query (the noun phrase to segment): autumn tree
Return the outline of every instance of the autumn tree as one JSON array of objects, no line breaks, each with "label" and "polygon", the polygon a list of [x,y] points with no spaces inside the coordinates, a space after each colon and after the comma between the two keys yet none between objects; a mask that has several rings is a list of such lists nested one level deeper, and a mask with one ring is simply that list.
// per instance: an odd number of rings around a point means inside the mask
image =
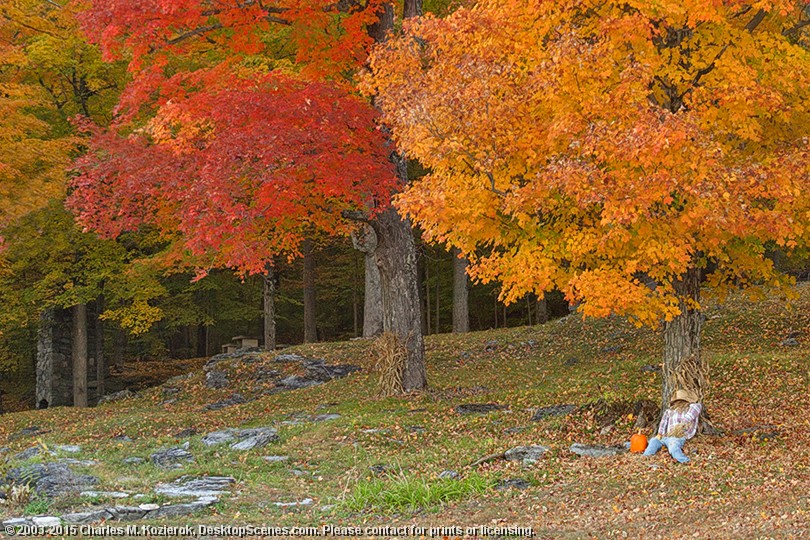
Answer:
[{"label": "autumn tree", "polygon": [[[107,132],[87,125],[93,135],[89,153],[79,161],[70,204],[87,226],[111,236],[148,224],[157,228],[174,248],[164,257],[168,264],[191,262],[203,275],[209,268],[228,267],[243,273],[265,273],[267,296],[272,296],[275,283],[270,274],[277,258],[300,256],[303,241],[314,232],[345,233],[355,226],[342,216],[360,213],[378,229],[376,259],[383,277],[384,327],[397,334],[409,349],[405,388],[419,388],[425,384],[421,333],[413,334],[410,317],[418,321],[418,303],[403,302],[402,291],[416,290],[409,273],[411,229],[389,206],[390,195],[404,179],[390,159],[393,150],[376,124],[376,111],[368,101],[353,95],[352,75],[363,62],[376,33],[385,36],[393,7],[376,2],[293,1],[272,6],[251,2],[190,0],[178,3],[100,0],[83,16],[87,33],[109,58],[129,54],[132,81],[122,96],[116,121]],[[265,340],[273,340],[271,326]]]},{"label": "autumn tree", "polygon": [[99,49],[88,43],[80,31],[76,13],[82,9],[82,2],[24,0],[6,0],[0,6],[0,131],[0,227],[7,225],[14,219],[47,203],[51,198],[64,196],[65,172],[76,152],[78,141],[68,121],[70,117],[80,113],[104,123],[115,99],[124,72],[120,64],[102,62]]},{"label": "autumn tree", "polygon": [[430,174],[410,186],[397,202],[433,240],[454,245],[471,260],[471,276],[482,281],[500,281],[505,302],[559,287],[585,316],[624,315],[638,323],[657,326],[663,321],[664,349],[663,404],[677,384],[704,392],[705,363],[701,357],[701,282],[719,295],[739,285],[755,293],[763,286],[784,286],[790,283],[764,255],[771,244],[788,250],[808,240],[810,187],[808,141],[810,137],[810,55],[804,46],[810,15],[806,2],[787,0],[748,3],[740,1],[582,2],[578,0],[517,2],[482,0],[473,8],[459,10],[443,19],[427,17],[406,25],[403,36],[375,49],[364,88],[375,97],[402,150],[431,169]]}]

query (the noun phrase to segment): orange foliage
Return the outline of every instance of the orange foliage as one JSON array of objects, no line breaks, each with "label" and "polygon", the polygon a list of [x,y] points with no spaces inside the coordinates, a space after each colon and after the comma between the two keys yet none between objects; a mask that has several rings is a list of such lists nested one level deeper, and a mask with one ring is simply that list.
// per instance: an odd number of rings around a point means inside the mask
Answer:
[{"label": "orange foliage", "polygon": [[708,284],[721,293],[730,287],[787,284],[763,253],[772,244],[788,249],[808,242],[810,223],[810,52],[801,46],[808,7],[793,0],[759,2],[676,0],[611,2],[485,0],[442,19],[429,17],[407,22],[403,36],[375,49],[363,87],[375,97],[400,147],[432,171],[398,198],[398,203],[423,229],[428,238],[458,247],[472,260],[471,275],[481,281],[502,281],[504,301],[558,287],[588,315],[624,314],[641,323],[655,324],[680,312],[671,283],[695,263],[711,271]]}]

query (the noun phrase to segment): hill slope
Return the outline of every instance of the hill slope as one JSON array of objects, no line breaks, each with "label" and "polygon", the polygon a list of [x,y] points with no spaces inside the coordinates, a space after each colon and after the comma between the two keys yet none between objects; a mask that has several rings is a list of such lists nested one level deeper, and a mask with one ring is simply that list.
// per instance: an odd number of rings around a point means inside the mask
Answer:
[{"label": "hill slope", "polygon": [[[42,442],[45,448],[27,463],[93,459],[94,465],[72,462],[73,470],[100,478],[95,491],[120,492],[62,496],[0,507],[3,516],[52,515],[115,505],[166,504],[170,499],[153,488],[189,474],[234,477],[218,501],[192,517],[162,518],[160,522],[292,526],[531,526],[538,537],[602,537],[620,531],[653,533],[651,537],[789,537],[806,528],[810,519],[810,395],[810,286],[799,285],[800,299],[790,307],[774,299],[754,305],[737,299],[708,307],[703,349],[712,367],[712,388],[706,403],[716,423],[727,432],[723,437],[700,437],[686,445],[693,463],[681,467],[664,452],[649,460],[628,453],[606,458],[579,457],[568,450],[572,443],[621,444],[633,433],[632,403],[642,399],[658,400],[660,375],[646,366],[659,363],[660,334],[635,328],[618,318],[584,322],[576,315],[541,326],[427,337],[430,392],[401,398],[377,398],[367,340],[302,346],[284,351],[337,364],[359,364],[363,369],[346,377],[298,390],[273,393],[278,378],[303,373],[304,363],[274,361],[273,356],[253,355],[250,360],[230,359],[209,367],[224,374],[228,386],[211,390],[202,371],[141,392],[138,396],[87,410],[61,408],[4,415],[0,433],[8,457]],[[232,449],[229,443],[207,446],[202,436],[220,429],[267,426],[277,429],[278,440],[250,450]],[[469,468],[473,461],[521,445],[543,445],[549,449],[536,463],[493,459]],[[156,450],[185,444],[194,458],[177,468],[155,466],[149,458]],[[531,421],[536,408],[559,404],[583,405],[599,401],[598,408],[580,408],[568,415]],[[505,406],[484,414],[459,414],[454,407],[469,403]],[[206,405],[230,398],[237,392],[248,402],[208,411]],[[526,489],[499,489],[509,479],[528,482]],[[16,433],[35,425],[45,433],[20,437]],[[55,445],[80,445],[70,457]],[[616,413],[606,421],[599,416],[606,408]],[[794,332],[799,345],[783,340]],[[23,463],[11,458],[6,469]],[[124,463],[135,456],[144,462]]]}]

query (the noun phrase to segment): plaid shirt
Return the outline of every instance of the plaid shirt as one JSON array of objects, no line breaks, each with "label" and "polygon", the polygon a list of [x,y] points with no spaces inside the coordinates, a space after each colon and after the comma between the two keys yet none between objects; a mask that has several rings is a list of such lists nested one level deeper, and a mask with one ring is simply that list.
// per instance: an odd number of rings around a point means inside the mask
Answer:
[{"label": "plaid shirt", "polygon": [[[693,403],[685,410],[681,412],[671,408],[666,410],[661,420],[659,427],[658,434],[664,437],[676,437],[689,439],[695,435],[698,425],[698,421],[702,408],[701,403]],[[677,433],[683,429],[683,434]]]}]

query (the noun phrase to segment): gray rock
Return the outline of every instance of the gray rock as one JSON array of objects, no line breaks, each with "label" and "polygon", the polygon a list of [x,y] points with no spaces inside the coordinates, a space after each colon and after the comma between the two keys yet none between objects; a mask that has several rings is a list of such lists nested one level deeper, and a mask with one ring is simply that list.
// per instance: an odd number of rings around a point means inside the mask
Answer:
[{"label": "gray rock", "polygon": [[605,346],[600,349],[600,352],[609,354],[614,353],[620,352],[624,347],[623,345],[619,344],[615,344],[613,345]]},{"label": "gray rock", "polygon": [[170,398],[177,395],[180,391],[180,389],[176,387],[168,386],[162,388],[162,396],[164,400],[168,400]]},{"label": "gray rock", "polygon": [[20,527],[33,526],[33,522],[29,519],[22,517],[17,518],[10,518],[2,522],[4,526],[9,527],[19,528]]},{"label": "gray rock", "polygon": [[305,362],[304,366],[307,372],[308,378],[318,381],[324,382],[335,379],[344,377],[361,369],[360,367],[348,364],[330,365],[325,364],[323,360],[313,361]]},{"label": "gray rock", "polygon": [[76,475],[67,465],[60,463],[40,463],[19,467],[9,470],[6,476],[6,482],[13,484],[25,484],[33,487],[38,494],[50,497],[71,493],[75,493],[85,490],[90,489],[99,482],[98,478],[88,475]]},{"label": "gray rock", "polygon": [[89,490],[87,491],[83,491],[79,493],[80,496],[89,497],[119,498],[127,498],[131,495],[129,493],[116,491],[101,491]]},{"label": "gray rock", "polygon": [[55,449],[62,452],[71,453],[81,453],[81,447],[77,445],[55,445]]},{"label": "gray rock", "polygon": [[133,442],[133,439],[126,435],[120,435],[112,438],[112,440],[120,442]]},{"label": "gray rock", "polygon": [[208,434],[202,438],[203,445],[212,446],[234,441],[230,446],[234,450],[246,451],[255,448],[263,447],[270,442],[277,441],[279,438],[276,430],[271,427],[261,427],[257,428],[237,429],[230,428]]},{"label": "gray rock", "polygon": [[133,456],[134,457],[129,457],[122,460],[124,464],[140,464],[144,462],[145,460],[144,458]]},{"label": "gray rock", "polygon": [[790,337],[783,339],[780,344],[780,345],[788,347],[796,347],[800,345],[800,342],[795,338],[797,337]]},{"label": "gray rock", "polygon": [[498,348],[499,344],[497,340],[492,340],[485,343],[485,352],[489,353],[496,352]]},{"label": "gray rock", "polygon": [[234,393],[228,398],[205,406],[205,410],[220,410],[227,407],[243,404],[248,402],[242,395],[238,393]]},{"label": "gray rock", "polygon": [[275,370],[263,367],[259,367],[253,374],[253,380],[260,383],[265,383],[278,380],[282,376],[282,372]]},{"label": "gray rock", "polygon": [[118,392],[108,394],[104,396],[98,400],[98,405],[106,403],[114,402],[130,398],[137,395],[128,389],[125,389]]},{"label": "gray rock", "polygon": [[260,448],[271,442],[279,440],[279,436],[274,428],[266,427],[249,430],[240,430],[239,436],[247,435],[241,441],[231,444],[230,448],[235,450],[244,451],[256,448]]},{"label": "gray rock", "polygon": [[301,389],[320,384],[324,381],[315,380],[296,375],[292,375],[277,381],[277,386],[286,388],[287,389]]},{"label": "gray rock", "polygon": [[40,454],[42,450],[40,446],[33,446],[16,454],[13,459],[17,460],[24,461],[32,458]]},{"label": "gray rock", "polygon": [[205,500],[200,500],[189,503],[183,503],[167,505],[161,507],[148,513],[148,517],[151,518],[178,517],[193,514],[200,511],[213,504],[213,501],[207,499]]},{"label": "gray rock", "polygon": [[319,422],[328,421],[340,418],[342,416],[337,413],[326,413],[324,414],[314,415],[309,419],[313,422]]},{"label": "gray rock", "polygon": [[640,371],[644,372],[653,373],[657,373],[662,371],[662,369],[660,365],[656,365],[648,364],[641,367]]},{"label": "gray rock", "polygon": [[507,406],[493,403],[477,404],[472,403],[470,404],[464,404],[456,406],[454,409],[456,413],[464,415],[469,414],[484,414],[496,411],[507,409]]},{"label": "gray rock", "polygon": [[289,460],[289,456],[276,455],[272,455],[270,456],[263,456],[263,459],[271,463],[275,463],[284,462]]},{"label": "gray rock", "polygon": [[194,428],[186,428],[174,434],[174,437],[179,438],[184,438],[193,436],[197,434],[198,433],[196,429]]},{"label": "gray rock", "polygon": [[152,503],[146,503],[138,505],[138,509],[141,510],[146,511],[150,511],[158,509],[160,505]]},{"label": "gray rock", "polygon": [[412,432],[413,433],[424,433],[428,430],[425,427],[417,425],[410,425],[412,426],[407,426],[408,431]]},{"label": "gray rock", "polygon": [[568,357],[563,363],[563,365],[569,367],[577,364],[581,361],[578,358],[574,357]]},{"label": "gray rock", "polygon": [[273,502],[278,507],[283,507],[304,506],[308,506],[313,504],[314,500],[310,498],[306,498],[301,501],[287,502]]},{"label": "gray rock", "polygon": [[210,433],[201,438],[201,442],[207,446],[212,446],[232,441],[236,438],[235,434],[235,430],[231,429],[227,429],[219,431]]},{"label": "gray rock", "polygon": [[60,517],[65,523],[72,524],[87,524],[105,520],[113,519],[113,514],[106,509],[96,509],[94,510],[65,514]]},{"label": "gray rock", "polygon": [[504,459],[511,461],[526,461],[535,462],[541,459],[545,453],[549,450],[549,448],[541,445],[531,445],[529,446],[518,446],[506,451],[504,454]]},{"label": "gray rock", "polygon": [[139,507],[127,506],[117,506],[106,508],[106,510],[112,515],[111,519],[125,521],[133,521],[141,519],[147,515],[147,511],[145,511]]},{"label": "gray rock", "polygon": [[98,462],[94,460],[83,460],[72,458],[59,458],[56,462],[70,465],[84,467],[93,466],[98,464]]},{"label": "gray rock", "polygon": [[577,409],[577,406],[572,404],[559,404],[540,408],[535,411],[531,419],[533,421],[541,421],[547,418],[554,417],[560,417],[568,415]]},{"label": "gray rock", "polygon": [[230,382],[226,374],[222,371],[216,370],[212,370],[206,373],[206,379],[205,384],[208,388],[215,389],[220,389],[229,386]]},{"label": "gray rock", "polygon": [[48,433],[51,431],[42,428],[39,426],[30,426],[19,431],[11,435],[8,440],[11,441],[26,437],[28,437]]},{"label": "gray rock", "polygon": [[287,353],[277,355],[273,358],[273,362],[288,363],[298,362],[302,363],[304,362],[314,360],[300,355]]},{"label": "gray rock", "polygon": [[153,489],[156,493],[165,495],[171,497],[184,497],[188,496],[201,497],[211,497],[227,493],[227,488],[236,481],[233,477],[213,476],[182,476],[173,482],[168,484],[160,484]]},{"label": "gray rock", "polygon": [[529,488],[530,484],[526,480],[519,478],[511,478],[507,479],[501,480],[495,484],[495,489],[500,490],[514,489],[523,490]]},{"label": "gray rock", "polygon": [[151,454],[150,459],[156,465],[162,467],[170,467],[185,461],[191,461],[194,459],[192,454],[186,450],[189,446],[187,442],[180,446],[168,448],[159,450]]},{"label": "gray rock", "polygon": [[51,516],[37,516],[31,518],[32,523],[37,527],[48,528],[52,528],[61,526],[62,522],[59,517]]},{"label": "gray rock", "polygon": [[583,456],[599,458],[600,457],[608,457],[615,456],[619,454],[627,452],[627,449],[623,446],[587,445],[578,443],[574,443],[570,448],[571,452],[578,455]]},{"label": "gray rock", "polygon": [[453,470],[444,470],[439,474],[439,478],[442,479],[457,479],[459,478],[459,474],[457,471]]}]

